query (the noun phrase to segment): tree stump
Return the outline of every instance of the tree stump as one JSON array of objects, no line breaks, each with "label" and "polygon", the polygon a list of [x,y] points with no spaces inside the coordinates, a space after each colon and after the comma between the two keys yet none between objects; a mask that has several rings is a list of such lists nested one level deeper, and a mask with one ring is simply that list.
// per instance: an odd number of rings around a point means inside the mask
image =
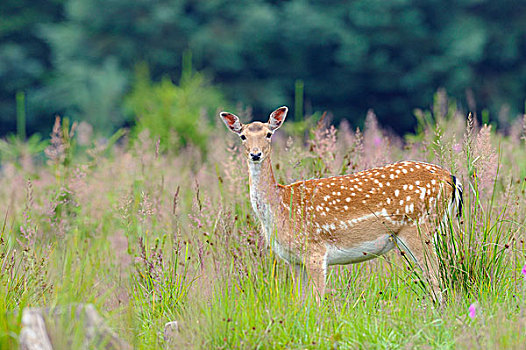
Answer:
[{"label": "tree stump", "polygon": [[23,310],[22,321],[22,327],[20,335],[20,350],[53,350],[50,340],[48,336],[44,319],[39,309],[33,309],[27,308]]},{"label": "tree stump", "polygon": [[91,304],[75,304],[73,305],[61,306],[53,308],[28,308],[24,309],[22,317],[22,329],[20,335],[20,350],[49,350],[65,348],[101,348],[109,350],[126,350],[131,349],[131,346],[122,340],[110,329],[105,324],[103,320]]},{"label": "tree stump", "polygon": [[173,346],[177,337],[179,330],[179,325],[177,321],[172,321],[167,323],[166,322],[164,329],[164,340],[166,345],[169,346]]}]

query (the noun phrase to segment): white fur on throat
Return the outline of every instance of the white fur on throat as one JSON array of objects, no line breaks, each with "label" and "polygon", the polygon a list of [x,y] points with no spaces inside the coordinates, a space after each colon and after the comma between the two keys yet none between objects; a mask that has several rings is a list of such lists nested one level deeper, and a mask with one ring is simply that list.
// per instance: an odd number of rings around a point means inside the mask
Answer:
[{"label": "white fur on throat", "polygon": [[277,238],[277,230],[276,219],[272,211],[272,209],[269,196],[278,195],[277,193],[268,193],[268,184],[261,184],[262,178],[261,180],[262,162],[256,163],[249,160],[248,163],[251,181],[250,186],[250,199],[254,211],[261,222],[264,235],[267,242],[276,255],[288,262],[298,261],[298,259],[290,254],[289,250],[285,248]]}]

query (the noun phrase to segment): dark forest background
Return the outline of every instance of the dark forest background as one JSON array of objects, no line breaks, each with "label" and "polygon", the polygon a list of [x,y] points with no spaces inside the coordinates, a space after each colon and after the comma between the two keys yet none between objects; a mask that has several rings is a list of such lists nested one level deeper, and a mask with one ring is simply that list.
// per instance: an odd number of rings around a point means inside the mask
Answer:
[{"label": "dark forest background", "polygon": [[[523,112],[526,87],[526,1],[500,0],[432,0],[282,1],[260,0],[229,1],[219,0],[2,0],[0,7],[0,136],[17,131],[17,119],[26,125],[28,135],[37,132],[48,134],[56,115],[89,122],[100,135],[109,134],[122,126],[136,124],[139,112],[148,113],[148,105],[137,104],[137,93],[155,99],[164,91],[183,84],[184,69],[201,72],[202,81],[197,82],[214,88],[214,96],[206,101],[225,104],[216,108],[233,108],[237,105],[253,107],[254,116],[262,118],[277,106],[302,104],[306,113],[329,110],[336,122],[345,119],[359,126],[368,109],[373,107],[381,123],[400,133],[413,130],[416,122],[413,110],[431,106],[436,89],[443,88],[467,111],[487,109],[492,118],[503,123]],[[176,119],[177,108],[170,111]]]}]

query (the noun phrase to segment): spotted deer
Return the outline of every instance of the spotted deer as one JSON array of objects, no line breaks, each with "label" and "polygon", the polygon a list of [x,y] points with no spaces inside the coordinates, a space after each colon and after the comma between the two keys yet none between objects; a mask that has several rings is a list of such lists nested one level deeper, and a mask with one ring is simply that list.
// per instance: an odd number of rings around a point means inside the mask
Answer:
[{"label": "spotted deer", "polygon": [[[283,124],[288,111],[287,107],[281,107],[272,112],[267,123],[255,122],[244,125],[233,113],[221,112],[220,116],[228,128],[241,138],[249,172],[250,198],[253,209],[261,223],[266,240],[276,254],[291,264],[304,267],[313,282],[318,299],[324,295],[327,266],[361,262],[383,255],[396,247],[416,263],[424,264],[426,246],[432,245],[432,235],[422,235],[422,227],[433,227],[434,221],[431,217],[443,217],[460,212],[462,203],[462,186],[450,172],[436,165],[415,161],[404,161],[347,175],[299,181],[284,186],[275,181],[271,160],[271,140],[274,133]],[[440,295],[436,276],[428,274],[435,296]],[[436,267],[436,257],[431,257],[429,262]]]}]

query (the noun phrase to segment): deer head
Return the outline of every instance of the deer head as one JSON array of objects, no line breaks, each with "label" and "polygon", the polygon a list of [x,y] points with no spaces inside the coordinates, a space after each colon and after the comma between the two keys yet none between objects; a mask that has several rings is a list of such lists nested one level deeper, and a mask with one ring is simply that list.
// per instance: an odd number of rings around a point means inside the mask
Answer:
[{"label": "deer head", "polygon": [[249,124],[243,125],[237,116],[231,113],[221,111],[220,116],[230,131],[234,132],[236,134],[241,138],[244,149],[244,152],[249,162],[259,163],[269,156],[271,151],[271,139],[273,134],[283,123],[286,117],[288,111],[287,107],[283,106],[272,112],[267,123],[253,122]]}]

